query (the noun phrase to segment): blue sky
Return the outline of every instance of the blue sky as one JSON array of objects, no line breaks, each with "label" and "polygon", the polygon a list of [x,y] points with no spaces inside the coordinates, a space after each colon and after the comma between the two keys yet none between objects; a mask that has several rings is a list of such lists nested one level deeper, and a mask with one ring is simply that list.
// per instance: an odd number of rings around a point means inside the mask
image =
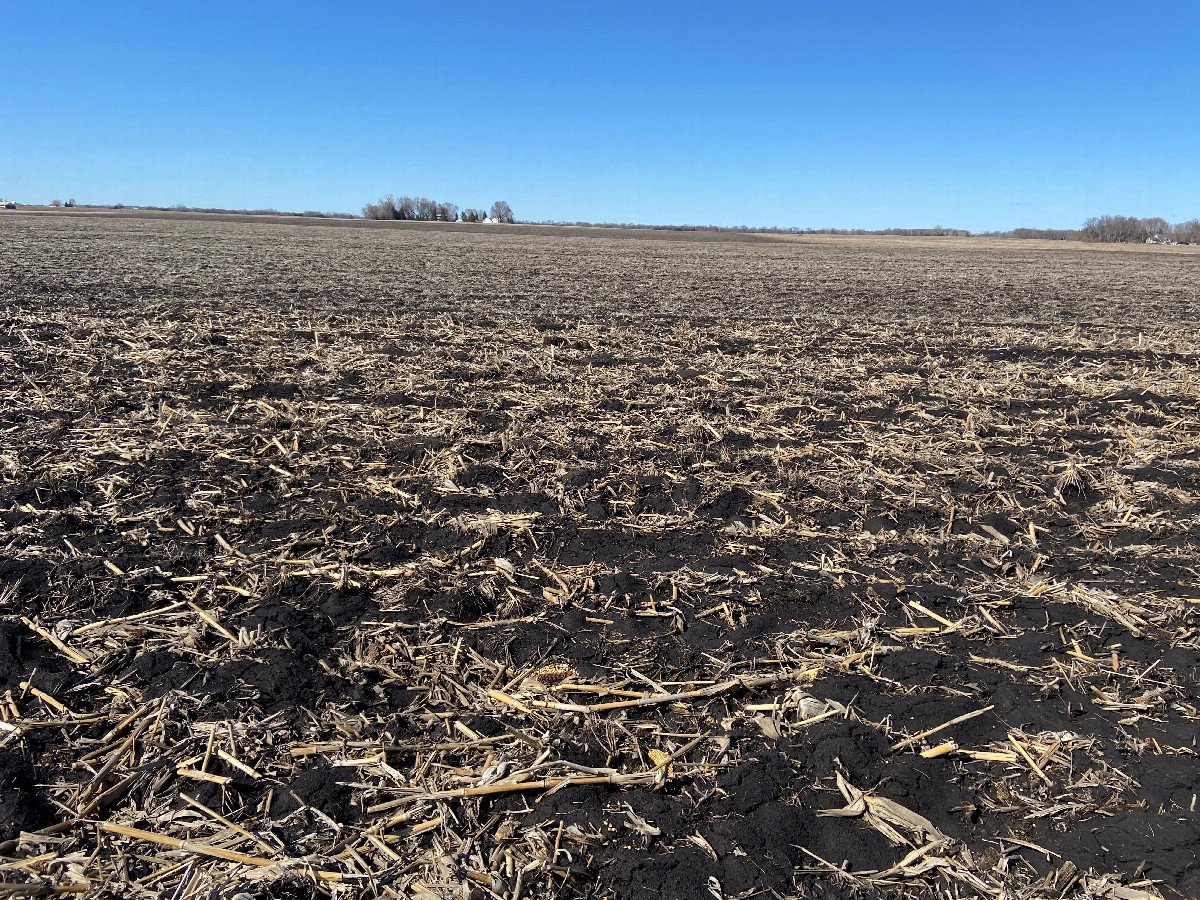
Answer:
[{"label": "blue sky", "polygon": [[74,197],[81,202],[352,211],[384,193],[424,195],[476,207],[505,198],[521,219],[821,227],[953,226],[981,230],[1020,226],[1073,227],[1093,214],[1160,215],[1174,222],[1200,215],[1200,3],[1027,2],[535,2],[159,2],[0,0],[0,195],[31,203]]}]

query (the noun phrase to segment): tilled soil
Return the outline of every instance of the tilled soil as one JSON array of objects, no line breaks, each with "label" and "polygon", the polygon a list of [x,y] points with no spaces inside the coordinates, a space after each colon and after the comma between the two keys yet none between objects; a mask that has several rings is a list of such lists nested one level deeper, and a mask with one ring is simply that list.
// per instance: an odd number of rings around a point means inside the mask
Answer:
[{"label": "tilled soil", "polygon": [[0,719],[0,881],[27,894],[70,889],[114,896],[661,897],[1175,897],[1200,895],[1196,549],[1200,488],[1196,310],[1200,255],[860,241],[689,241],[469,231],[329,228],[182,220],[7,216],[0,220]]}]

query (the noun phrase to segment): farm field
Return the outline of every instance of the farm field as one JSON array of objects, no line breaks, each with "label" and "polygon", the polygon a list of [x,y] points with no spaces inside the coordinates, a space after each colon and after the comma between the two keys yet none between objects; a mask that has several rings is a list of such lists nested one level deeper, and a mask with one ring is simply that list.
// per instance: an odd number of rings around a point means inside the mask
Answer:
[{"label": "farm field", "polygon": [[964,239],[797,238],[509,227],[396,227],[161,216],[5,215],[0,220],[0,896],[489,898],[1194,897],[1200,894],[1200,622],[1200,248],[1105,248]]}]

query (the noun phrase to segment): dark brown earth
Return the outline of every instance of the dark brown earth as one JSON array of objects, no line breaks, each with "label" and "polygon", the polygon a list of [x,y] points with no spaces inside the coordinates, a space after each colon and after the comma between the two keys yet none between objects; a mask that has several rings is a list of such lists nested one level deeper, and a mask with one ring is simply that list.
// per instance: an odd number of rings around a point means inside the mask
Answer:
[{"label": "dark brown earth", "polygon": [[1140,898],[1200,895],[1197,527],[1200,497],[1197,342],[1200,255],[1183,249],[1134,252],[952,240],[662,240],[641,235],[302,226],[199,219],[2,216],[0,223],[0,832],[0,883],[77,885],[112,896],[693,897],[987,896]]}]

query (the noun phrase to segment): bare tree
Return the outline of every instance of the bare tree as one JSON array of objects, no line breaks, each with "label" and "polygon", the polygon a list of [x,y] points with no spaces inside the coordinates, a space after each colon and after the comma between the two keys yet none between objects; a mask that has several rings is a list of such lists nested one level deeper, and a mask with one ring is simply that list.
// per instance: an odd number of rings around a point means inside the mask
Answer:
[{"label": "bare tree", "polygon": [[438,207],[438,216],[439,220],[452,222],[457,220],[459,215],[459,207],[453,203],[441,203]]},{"label": "bare tree", "polygon": [[416,214],[415,218],[422,221],[431,221],[436,220],[437,212],[437,206],[436,202],[427,198],[422,197],[415,199]]},{"label": "bare tree", "polygon": [[1196,244],[1200,244],[1200,219],[1193,219],[1188,221],[1177,223],[1173,228],[1173,236],[1175,240],[1181,243]]},{"label": "bare tree", "polygon": [[53,207],[58,208],[62,206],[62,201],[58,199],[55,199],[50,202],[50,205]]},{"label": "bare tree", "polygon": [[1148,237],[1147,230],[1142,220],[1135,217],[1107,215],[1088,219],[1084,224],[1081,237],[1086,241],[1109,243],[1144,243]]},{"label": "bare tree", "polygon": [[385,220],[392,220],[400,218],[395,200],[390,193],[374,204],[368,204],[363,207],[363,217],[368,219]]},{"label": "bare tree", "polygon": [[1146,232],[1148,238],[1153,238],[1170,239],[1171,235],[1171,226],[1164,219],[1157,217],[1143,219],[1141,224]]},{"label": "bare tree", "polygon": [[497,201],[491,205],[490,217],[495,221],[512,224],[514,221],[514,215],[511,208],[507,202],[503,201]]}]

